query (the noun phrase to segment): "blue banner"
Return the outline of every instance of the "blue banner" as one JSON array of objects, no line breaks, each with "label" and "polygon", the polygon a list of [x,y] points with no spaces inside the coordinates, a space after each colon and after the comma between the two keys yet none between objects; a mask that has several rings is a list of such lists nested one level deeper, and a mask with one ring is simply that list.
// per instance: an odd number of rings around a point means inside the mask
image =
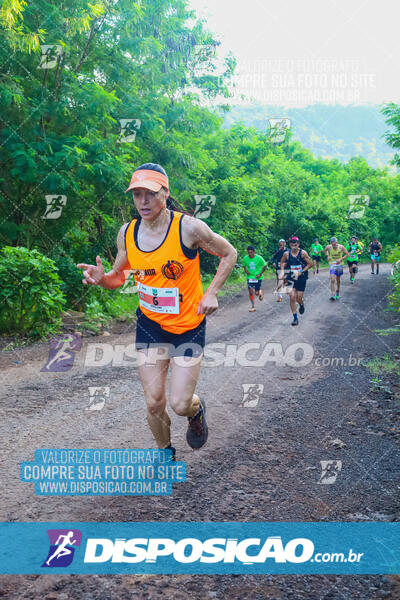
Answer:
[{"label": "blue banner", "polygon": [[4,523],[0,524],[1,549],[0,554],[0,574],[43,574],[47,573],[82,574],[126,574],[130,573],[167,574],[390,574],[400,573],[400,523],[361,523],[215,522],[185,522],[177,523],[155,522],[104,523],[88,522],[68,523],[62,522]]}]

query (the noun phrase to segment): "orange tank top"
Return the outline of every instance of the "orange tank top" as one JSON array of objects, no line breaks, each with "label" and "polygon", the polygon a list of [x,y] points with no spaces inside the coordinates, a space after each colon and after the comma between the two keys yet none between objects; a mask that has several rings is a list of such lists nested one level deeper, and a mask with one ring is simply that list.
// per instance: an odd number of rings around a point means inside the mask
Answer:
[{"label": "orange tank top", "polygon": [[133,272],[138,289],[140,310],[149,318],[158,323],[165,330],[172,333],[181,334],[198,326],[204,320],[205,314],[197,315],[198,305],[203,295],[200,273],[199,256],[197,249],[190,249],[183,244],[181,234],[183,214],[171,211],[171,220],[164,241],[156,249],[149,251],[143,251],[138,246],[138,234],[141,218],[135,219],[126,227],[125,236],[126,248],[128,261]]}]

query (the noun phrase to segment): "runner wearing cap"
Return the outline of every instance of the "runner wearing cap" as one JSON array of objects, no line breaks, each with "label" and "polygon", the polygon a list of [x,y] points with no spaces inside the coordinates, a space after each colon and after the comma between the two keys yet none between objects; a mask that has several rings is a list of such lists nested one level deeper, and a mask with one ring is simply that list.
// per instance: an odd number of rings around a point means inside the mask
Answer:
[{"label": "runner wearing cap", "polygon": [[[100,257],[96,257],[96,265],[80,264],[76,266],[83,269],[83,284],[99,285],[110,290],[123,286],[128,271],[132,268],[138,289],[139,305],[137,312],[136,347],[138,353],[139,373],[147,404],[147,420],[159,448],[171,448],[170,418],[166,409],[166,388],[168,368],[170,367],[170,406],[177,414],[188,417],[187,441],[191,447],[197,449],[204,445],[209,434],[205,416],[205,403],[195,393],[205,341],[206,317],[218,309],[217,295],[235,265],[237,254],[229,242],[214,232],[202,221],[175,210],[175,203],[169,195],[169,184],[166,172],[159,164],[147,163],[135,169],[127,192],[133,189],[133,200],[139,216],[121,227],[117,239],[118,253],[111,271],[105,274]],[[205,294],[202,289],[199,262],[199,248],[220,257],[219,269]]]},{"label": "runner wearing cap", "polygon": [[319,238],[314,238],[313,242],[311,246],[310,255],[313,262],[313,272],[314,276],[316,271],[317,275],[319,272],[319,266],[323,249],[323,247],[319,244],[318,239]]},{"label": "runner wearing cap", "polygon": [[369,245],[369,249],[371,261],[371,274],[374,274],[374,267],[376,263],[376,273],[378,276],[379,272],[379,263],[382,250],[382,244],[379,242],[377,237],[374,237],[372,242]]},{"label": "runner wearing cap", "polygon": [[[349,253],[343,245],[339,244],[336,237],[332,237],[329,245],[326,246],[325,251],[330,269],[330,276],[331,290],[332,294],[330,300],[332,301],[339,300],[340,288],[340,278],[343,274],[343,267],[342,263],[344,259],[348,257]],[[335,292],[335,279],[336,281],[336,295]]]},{"label": "runner wearing cap", "polygon": [[285,251],[281,259],[280,268],[280,278],[283,282],[285,269],[288,274],[286,279],[290,282],[293,282],[293,286],[289,293],[290,305],[293,316],[292,326],[298,326],[297,304],[299,304],[299,313],[303,314],[305,310],[303,297],[308,277],[308,270],[314,265],[306,251],[300,248],[300,242],[298,237],[294,236],[289,241],[289,250]]},{"label": "runner wearing cap", "polygon": [[[276,271],[277,289],[276,288],[277,297],[277,301],[280,302],[282,301],[282,295],[280,291],[282,284],[279,279],[280,271],[280,263],[283,255],[287,250],[286,246],[286,242],[282,237],[278,243],[279,245],[271,260],[272,263]],[[285,284],[285,282],[282,283]]]},{"label": "runner wearing cap", "polygon": [[254,303],[255,294],[261,302],[264,296],[261,287],[263,278],[263,274],[267,267],[267,263],[260,255],[256,254],[254,246],[248,246],[247,251],[248,255],[243,258],[243,266],[247,276],[247,282],[250,302],[251,304],[250,312],[255,312],[256,310]]}]

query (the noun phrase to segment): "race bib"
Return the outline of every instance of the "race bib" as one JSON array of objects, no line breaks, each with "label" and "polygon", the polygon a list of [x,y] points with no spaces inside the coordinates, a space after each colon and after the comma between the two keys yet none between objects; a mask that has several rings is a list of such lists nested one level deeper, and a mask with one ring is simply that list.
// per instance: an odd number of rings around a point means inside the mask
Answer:
[{"label": "race bib", "polygon": [[260,280],[258,279],[248,279],[248,282],[251,283],[256,283]]},{"label": "race bib", "polygon": [[137,284],[138,290],[139,302],[141,306],[151,311],[159,313],[179,314],[179,288],[157,288],[145,285],[139,281]]},{"label": "race bib", "polygon": [[379,256],[379,252],[378,251],[374,251],[374,256]]}]

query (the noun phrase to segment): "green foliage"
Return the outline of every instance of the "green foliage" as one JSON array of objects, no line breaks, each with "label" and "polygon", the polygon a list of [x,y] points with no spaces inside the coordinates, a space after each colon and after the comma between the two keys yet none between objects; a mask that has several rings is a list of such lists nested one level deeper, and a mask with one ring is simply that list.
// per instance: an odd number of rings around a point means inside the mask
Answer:
[{"label": "green foliage", "polygon": [[29,334],[35,337],[45,335],[56,331],[60,324],[65,301],[61,289],[61,281],[55,270],[55,266],[52,260],[35,250],[30,251],[23,247],[14,248],[5,246],[0,253],[0,293],[1,303],[0,332],[5,333]]},{"label": "green foliage", "polygon": [[[214,195],[217,201],[206,221],[214,231],[226,237],[238,250],[241,259],[249,242],[269,261],[279,238],[297,234],[306,250],[316,235],[323,246],[335,234],[343,244],[354,233],[367,245],[375,232],[387,249],[399,241],[400,205],[400,176],[372,167],[360,156],[346,162],[317,158],[289,135],[282,144],[273,143],[265,127],[254,128],[235,123],[224,129],[222,116],[229,110],[216,104],[227,95],[225,81],[236,65],[232,56],[225,57],[223,76],[217,76],[217,51],[219,43],[189,9],[187,0],[114,0],[65,0],[61,3],[50,3],[46,0],[5,0],[0,11],[0,123],[0,241],[7,246],[34,248],[53,259],[68,307],[86,311],[88,324],[105,323],[113,316],[130,315],[138,297],[81,285],[82,273],[75,268],[77,262],[94,263],[97,253],[109,269],[116,255],[115,239],[122,224],[130,221],[134,213],[132,196],[123,194],[134,167],[143,162],[159,162],[169,174],[171,192],[190,213],[195,209],[195,195]],[[371,198],[362,219],[348,219],[349,195],[366,194]],[[140,120],[134,141],[121,142],[120,119]],[[46,195],[67,198],[57,218],[45,218]],[[210,277],[217,267],[218,258],[201,252],[201,270]],[[383,111],[390,124],[400,130],[398,107],[391,105]],[[43,68],[43,45],[56,45],[49,55],[53,68]],[[395,148],[399,138],[397,132],[388,140]],[[313,119],[331,122],[311,110]],[[43,314],[43,328],[49,319]],[[198,48],[206,50],[200,58]]]},{"label": "green foliage", "polygon": [[113,318],[117,318],[121,320],[131,320],[135,318],[135,312],[138,305],[138,298],[137,294],[124,294],[117,290],[113,292],[97,287],[88,291],[94,293],[89,295],[85,310],[85,319],[83,323],[83,327],[97,333],[101,331],[101,328],[107,325]]},{"label": "green foliage", "polygon": [[[187,22],[193,16],[184,0],[105,1],[66,0],[61,3],[50,3],[46,0],[6,0],[0,12],[0,33],[2,40],[0,51],[0,166],[0,193],[2,200],[0,211],[0,238],[5,244],[35,247],[50,255],[56,244],[62,252],[62,241],[73,228],[80,227],[89,233],[90,243],[96,238],[101,250],[111,256],[110,235],[121,221],[130,219],[131,199],[123,194],[133,166],[149,160],[163,162],[173,177],[190,160],[191,146],[195,146],[198,132],[203,129],[202,118],[208,112],[199,108],[199,95],[212,98],[218,93],[225,93],[223,79],[215,74],[213,51],[207,58],[208,72],[203,76],[195,76],[199,61],[196,47],[216,48],[218,44],[199,21]],[[65,195],[67,200],[60,217],[56,219],[43,219],[48,195]],[[134,143],[121,143],[120,119],[138,119],[141,123]],[[48,61],[42,57],[43,45],[50,46]],[[226,73],[234,66],[231,58],[226,60]],[[218,121],[213,116],[205,129]],[[190,144],[184,146],[190,130]]]},{"label": "green foliage", "polygon": [[82,272],[76,268],[76,263],[71,259],[72,258],[64,253],[53,259],[61,281],[61,289],[66,298],[67,304],[77,310],[84,308],[88,290],[82,283]]},{"label": "green foliage", "polygon": [[[390,131],[386,133],[385,138],[387,142],[393,149],[398,150],[400,149],[400,106],[394,103],[389,103],[383,107],[382,112],[386,118],[386,123],[390,126],[394,128],[394,131]],[[400,155],[396,153],[394,157],[394,164],[400,167]]]},{"label": "green foliage", "polygon": [[393,264],[400,260],[400,245],[396,244],[387,254],[387,260]]},{"label": "green foliage", "polygon": [[400,245],[395,245],[387,255],[388,260],[393,264],[393,273],[391,279],[393,286],[391,294],[388,296],[390,305],[393,309],[400,312]]}]

